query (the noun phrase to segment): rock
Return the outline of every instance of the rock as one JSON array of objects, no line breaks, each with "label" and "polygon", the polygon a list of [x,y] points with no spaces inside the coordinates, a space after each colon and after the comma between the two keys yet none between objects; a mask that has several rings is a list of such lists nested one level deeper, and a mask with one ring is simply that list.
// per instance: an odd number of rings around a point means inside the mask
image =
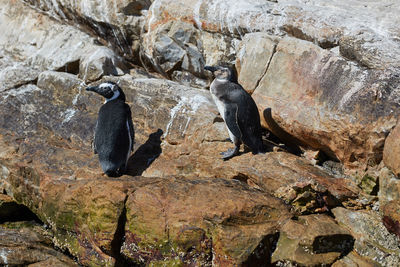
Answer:
[{"label": "rock", "polygon": [[87,32],[94,33],[101,38],[104,44],[110,43],[116,51],[130,59],[136,59],[139,50],[134,48],[135,42],[139,40],[143,21],[142,11],[146,12],[151,2],[150,0],[136,1],[120,0],[112,2],[106,1],[92,2],[84,0],[80,0],[72,2],[64,0],[48,1],[23,0],[34,8],[44,11],[48,15],[60,21],[66,21],[79,27]]},{"label": "rock", "polygon": [[60,252],[51,247],[51,241],[43,232],[45,231],[38,225],[31,222],[4,224],[0,225],[0,264],[6,266],[18,266],[22,265],[27,266],[33,266],[37,267],[42,266],[46,266],[46,264],[51,264],[51,266],[64,267],[79,266],[75,262]]},{"label": "rock", "polygon": [[185,264],[195,263],[203,266],[210,265],[212,260],[214,265],[237,265],[245,262],[263,239],[274,234],[278,226],[290,216],[285,206],[277,199],[250,188],[236,181],[229,181],[221,179],[187,180],[180,178],[178,179],[165,179],[157,183],[151,183],[135,191],[127,200],[127,218],[125,240],[122,251],[125,256],[147,263],[153,260],[163,261],[178,258]]},{"label": "rock", "polygon": [[81,58],[79,69],[80,71],[79,76],[86,82],[94,81],[99,79],[103,76],[108,75],[112,75],[116,76],[121,75],[128,72],[128,68],[126,62],[120,57],[116,56],[114,52],[110,49],[103,47],[99,47],[98,49],[91,53]]},{"label": "rock", "polygon": [[375,262],[372,261],[360,256],[360,255],[353,251],[352,251],[341,259],[335,262],[332,266],[333,267],[355,267],[359,266],[372,267],[376,267],[381,266]]},{"label": "rock", "polygon": [[338,225],[333,219],[326,215],[309,215],[307,216],[301,216],[296,220],[291,220],[285,223],[282,227],[276,249],[273,253],[272,258],[272,262],[277,265],[284,262],[290,262],[295,265],[309,266],[326,265],[331,264],[342,255],[346,254],[353,249],[354,240],[348,231]]},{"label": "rock", "polygon": [[393,174],[389,169],[385,168],[383,168],[380,173],[379,176],[379,190],[378,195],[380,204],[382,207],[387,203],[393,200],[395,200],[400,199],[400,179]]},{"label": "rock", "polygon": [[[220,123],[212,123],[212,116],[206,127],[200,129],[185,142],[180,144],[162,144],[162,153],[142,175],[149,177],[155,176],[164,177],[174,176],[197,177],[218,177],[239,180],[261,189],[283,199],[294,206],[299,213],[322,212],[341,203],[345,204],[349,200],[356,198],[360,191],[356,185],[347,179],[332,177],[321,169],[311,165],[308,161],[286,152],[269,152],[264,155],[253,155],[246,153],[233,158],[227,162],[220,159],[219,151],[223,151],[232,145],[224,141],[228,136],[225,126]],[[208,123],[204,119],[202,123]]]},{"label": "rock", "polygon": [[[0,64],[4,66],[0,74],[1,85],[0,90],[9,90],[30,83],[34,83],[42,71],[49,70],[63,71],[75,74],[79,73],[84,77],[89,75],[91,79],[96,79],[98,76],[108,74],[120,74],[127,71],[124,61],[120,58],[111,50],[94,44],[94,39],[87,34],[73,27],[55,21],[51,19],[43,14],[29,8],[19,1],[11,4],[7,1],[2,1],[5,3],[0,3],[3,8],[0,14],[1,25],[8,25],[3,30],[4,33],[0,39],[0,46],[4,52],[4,57],[0,58]],[[91,69],[96,66],[96,73]],[[90,69],[91,73],[85,73]]]},{"label": "rock", "polygon": [[383,224],[379,215],[373,211],[352,211],[339,207],[332,210],[336,220],[340,225],[349,230],[351,234],[355,239],[354,248],[355,252],[372,262],[385,266],[395,266],[399,264],[400,260],[400,252],[399,239],[394,235],[389,233]]},{"label": "rock", "polygon": [[400,200],[398,199],[390,201],[381,207],[381,212],[383,216],[383,222],[388,231],[396,235],[400,238]]},{"label": "rock", "polygon": [[[233,62],[235,55],[236,39],[219,34],[212,34],[200,31],[192,24],[185,21],[165,20],[155,27],[147,26],[147,32],[143,34],[142,53],[151,67],[163,74],[170,75],[175,71],[181,71],[190,73],[199,79],[204,79],[204,65],[214,65],[221,61],[228,61]],[[152,8],[150,12],[156,12]],[[191,84],[196,86],[196,83]]]},{"label": "rock", "polygon": [[172,2],[165,0],[157,0],[152,3],[147,16],[147,31],[150,32],[168,21],[183,21],[187,23],[191,23],[203,31],[222,33],[227,36],[236,36],[240,37],[251,32],[263,32],[279,36],[288,35],[314,43],[323,48],[331,48],[339,45],[341,51],[349,58],[357,60],[361,65],[376,69],[396,68],[400,65],[398,40],[400,35],[396,27],[398,21],[389,20],[387,15],[396,14],[400,7],[396,1],[390,0],[386,6],[379,3],[349,3],[345,1],[338,0],[333,3],[324,1],[313,1],[307,2],[294,0],[289,2],[265,1],[260,0],[252,2],[245,0],[240,0],[233,3],[225,0],[211,1],[185,1],[181,0]]},{"label": "rock", "polygon": [[277,40],[270,35],[263,33],[249,33],[251,34],[246,34],[241,42],[237,52],[236,67],[238,71],[238,81],[248,93],[253,93],[260,81],[267,71],[272,57],[275,52]]},{"label": "rock", "polygon": [[292,141],[321,150],[329,157],[339,159],[348,168],[355,168],[364,169],[368,166],[376,166],[382,159],[383,146],[386,136],[395,124],[398,109],[395,94],[387,92],[385,88],[391,88],[395,91],[398,85],[395,74],[382,71],[364,70],[355,64],[347,61],[343,58],[308,42],[286,37],[282,39],[278,44],[269,66],[268,70],[260,82],[253,95],[262,116],[262,123],[278,136],[283,132],[294,137]]},{"label": "rock", "polygon": [[385,142],[383,154],[383,160],[386,166],[393,171],[393,172],[396,176],[400,177],[400,159],[399,161],[400,146],[399,142],[400,136],[400,124],[397,124],[394,128],[390,133],[386,139]]}]

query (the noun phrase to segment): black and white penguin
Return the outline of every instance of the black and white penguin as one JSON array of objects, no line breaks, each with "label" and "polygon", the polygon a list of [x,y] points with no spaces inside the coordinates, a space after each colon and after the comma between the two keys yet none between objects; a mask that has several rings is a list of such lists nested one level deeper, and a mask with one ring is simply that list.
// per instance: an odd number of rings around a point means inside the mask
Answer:
[{"label": "black and white penguin", "polygon": [[251,149],[253,154],[264,153],[264,148],[262,140],[262,129],[260,123],[260,116],[256,104],[250,95],[244,90],[242,86],[235,82],[235,77],[230,67],[226,66],[205,66],[205,69],[211,71],[215,77],[215,78],[211,84],[210,89],[213,99],[227,127],[231,141],[234,143],[235,147],[225,152],[221,152],[222,158],[227,159],[231,158],[239,153],[240,145],[242,143]]},{"label": "black and white penguin", "polygon": [[134,130],[132,121],[131,112],[129,105],[125,103],[125,95],[120,87],[113,82],[106,82],[99,85],[86,88],[86,90],[95,92],[106,98],[104,103],[99,110],[98,117],[95,129],[93,148],[95,154],[98,154],[101,167],[105,174],[110,177],[116,177],[120,176],[124,173],[128,159],[133,149],[134,139]]}]

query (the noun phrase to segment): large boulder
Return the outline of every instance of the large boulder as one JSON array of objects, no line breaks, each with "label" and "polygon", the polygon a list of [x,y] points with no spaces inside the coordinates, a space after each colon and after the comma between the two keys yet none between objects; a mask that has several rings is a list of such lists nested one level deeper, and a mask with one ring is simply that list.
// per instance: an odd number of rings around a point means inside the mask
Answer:
[{"label": "large boulder", "polygon": [[60,21],[66,21],[79,27],[88,32],[96,34],[104,44],[111,44],[114,50],[119,52],[122,55],[131,60],[137,60],[139,49],[138,45],[142,26],[144,18],[143,14],[147,12],[151,3],[151,0],[143,0],[131,1],[127,0],[107,1],[95,1],[97,2],[83,0],[73,1],[58,0],[54,1],[32,0],[22,0],[32,7],[43,11],[48,15]]},{"label": "large boulder", "polygon": [[278,136],[286,137],[292,141],[321,150],[330,157],[339,160],[349,168],[359,168],[364,170],[369,166],[375,166],[382,160],[383,148],[386,136],[395,125],[399,112],[397,99],[399,92],[399,78],[394,73],[378,70],[367,70],[360,66],[351,62],[331,51],[323,49],[309,42],[285,36],[277,45],[265,75],[261,79],[253,95],[262,116],[262,123]]}]

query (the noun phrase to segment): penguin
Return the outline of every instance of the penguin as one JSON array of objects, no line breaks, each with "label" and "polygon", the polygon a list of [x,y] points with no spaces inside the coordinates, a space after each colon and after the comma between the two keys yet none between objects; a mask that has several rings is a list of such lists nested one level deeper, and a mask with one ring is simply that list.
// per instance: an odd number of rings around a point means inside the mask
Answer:
[{"label": "penguin", "polygon": [[260,116],[256,104],[250,95],[245,91],[241,85],[236,82],[235,76],[232,70],[229,66],[221,65],[219,66],[204,66],[205,69],[212,72],[215,78],[210,86],[210,92],[220,114],[225,122],[231,140],[235,146],[234,148],[220,153],[224,160],[230,159],[239,153],[241,143],[250,148],[253,154],[263,153],[265,152],[262,139],[262,129],[260,123]]},{"label": "penguin", "polygon": [[95,154],[98,154],[100,164],[104,173],[110,177],[118,177],[124,174],[129,157],[133,149],[134,139],[134,129],[132,121],[131,112],[129,105],[125,103],[125,95],[121,88],[116,83],[108,81],[97,86],[87,87],[86,90],[95,92],[101,95],[105,98],[105,102],[100,108],[96,124],[93,144],[93,150]]}]

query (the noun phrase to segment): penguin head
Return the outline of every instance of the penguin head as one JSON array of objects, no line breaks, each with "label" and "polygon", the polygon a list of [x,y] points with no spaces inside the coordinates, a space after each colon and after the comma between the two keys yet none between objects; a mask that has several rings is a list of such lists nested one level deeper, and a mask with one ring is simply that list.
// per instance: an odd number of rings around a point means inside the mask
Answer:
[{"label": "penguin head", "polygon": [[86,91],[92,91],[97,93],[101,95],[106,98],[106,102],[113,101],[111,100],[119,99],[125,101],[125,95],[122,90],[116,83],[109,81],[107,81],[96,86],[88,87],[87,86]]},{"label": "penguin head", "polygon": [[237,81],[235,73],[231,67],[227,64],[220,64],[222,65],[210,66],[205,66],[204,69],[212,72],[214,77],[219,80],[222,81],[238,82]]}]

